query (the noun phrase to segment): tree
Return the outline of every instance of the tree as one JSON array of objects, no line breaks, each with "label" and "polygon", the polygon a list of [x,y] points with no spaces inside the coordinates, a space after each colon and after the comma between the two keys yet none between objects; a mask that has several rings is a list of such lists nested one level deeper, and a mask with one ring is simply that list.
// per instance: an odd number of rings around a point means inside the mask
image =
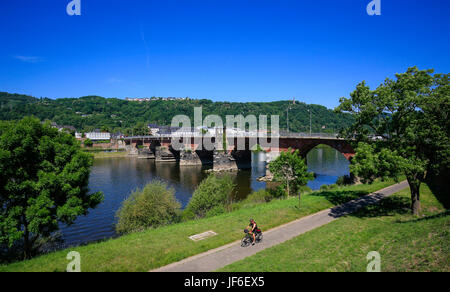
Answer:
[{"label": "tree", "polygon": [[101,132],[103,132],[110,133],[111,131],[109,127],[105,125],[104,124],[101,128]]},{"label": "tree", "polygon": [[102,193],[88,194],[88,181],[93,160],[92,156],[81,151],[79,143],[73,136],[63,132],[59,132],[48,124],[41,124],[38,119],[28,117],[5,128],[1,128],[0,139],[0,243],[6,244],[10,247],[17,242],[22,242],[24,258],[32,257],[34,243],[40,238],[48,237],[59,228],[58,223],[73,224],[78,215],[87,215],[89,208],[95,208],[103,199]]},{"label": "tree", "polygon": [[287,152],[282,152],[278,158],[277,158],[269,164],[269,170],[273,175],[275,181],[282,182],[285,188],[289,197],[291,190],[294,192],[298,192],[299,200],[299,204],[300,206],[301,193],[299,192],[299,188],[306,185],[309,181],[314,179],[314,175],[307,171],[307,166],[304,160],[300,155],[299,150],[292,151],[290,148]]},{"label": "tree", "polygon": [[133,135],[136,136],[148,136],[150,133],[150,131],[148,127],[145,123],[141,122],[138,122],[133,128]]},{"label": "tree", "polygon": [[350,94],[350,98],[341,98],[339,107],[335,111],[351,113],[355,121],[353,125],[342,132],[342,136],[353,140],[357,143],[356,156],[352,159],[351,171],[367,181],[372,181],[378,177],[385,177],[398,178],[402,173],[406,176],[411,192],[411,209],[413,214],[418,215],[420,211],[420,185],[425,179],[427,171],[444,166],[448,167],[450,158],[449,125],[450,98],[449,75],[436,74],[432,76],[433,70],[419,70],[416,66],[408,69],[406,73],[396,74],[396,80],[388,79],[375,90],[371,90],[364,82],[358,84],[355,91]]},{"label": "tree", "polygon": [[84,146],[87,147],[92,147],[93,145],[93,141],[88,138],[84,141]]}]

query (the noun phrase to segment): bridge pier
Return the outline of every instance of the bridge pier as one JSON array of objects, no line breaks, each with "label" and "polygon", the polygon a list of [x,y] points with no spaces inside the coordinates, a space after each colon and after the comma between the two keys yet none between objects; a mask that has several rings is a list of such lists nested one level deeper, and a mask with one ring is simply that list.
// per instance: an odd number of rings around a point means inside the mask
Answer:
[{"label": "bridge pier", "polygon": [[138,154],[138,158],[147,159],[155,159],[155,155],[153,151],[150,150],[152,149],[138,149],[137,156]]},{"label": "bridge pier", "polygon": [[180,166],[195,166],[202,165],[203,163],[199,156],[197,152],[192,150],[184,150],[180,151],[180,162],[179,160]]},{"label": "bridge pier", "polygon": [[176,162],[176,157],[172,151],[170,151],[170,148],[166,146],[156,146],[155,149],[155,161],[158,162]]},{"label": "bridge pier", "polygon": [[[154,153],[156,162],[171,162],[180,161],[180,166],[213,164],[213,171],[225,171],[236,170],[240,168],[246,168],[251,157],[250,150],[256,146],[252,144],[252,137],[236,138],[233,141],[226,143],[227,147],[226,151],[222,151],[194,150],[199,148],[199,143],[193,138],[186,145],[188,148],[184,151],[177,151],[172,148],[173,139],[181,139],[178,137],[174,137],[170,135],[166,136],[144,136],[125,138],[126,148],[129,153],[141,156],[147,158],[152,158],[152,153]],[[306,158],[307,153],[317,145],[324,144],[332,147],[340,152],[349,160],[354,156],[355,152],[350,143],[334,136],[330,137],[314,136],[290,135],[292,136],[280,136],[276,146],[268,146],[263,149],[266,153],[266,161],[269,163],[277,158],[284,151],[299,149],[301,157]],[[243,145],[245,150],[235,150],[235,145]],[[272,176],[267,169],[267,177]],[[137,149],[142,145],[144,149]],[[223,143],[216,140],[214,143]],[[216,147],[217,150],[222,147]],[[221,144],[215,146],[223,146]]]},{"label": "bridge pier", "polygon": [[236,160],[232,155],[232,154],[227,151],[219,151],[215,150],[213,156],[213,170],[214,172],[227,171],[234,171],[238,170],[238,168]]}]

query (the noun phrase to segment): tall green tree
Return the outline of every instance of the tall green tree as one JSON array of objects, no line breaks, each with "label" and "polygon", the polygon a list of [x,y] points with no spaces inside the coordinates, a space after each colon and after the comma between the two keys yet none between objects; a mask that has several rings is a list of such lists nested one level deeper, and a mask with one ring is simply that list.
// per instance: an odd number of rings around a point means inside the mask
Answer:
[{"label": "tall green tree", "polygon": [[93,160],[92,156],[81,151],[79,143],[72,135],[52,129],[49,124],[41,124],[38,119],[28,117],[6,127],[0,127],[0,243],[10,246],[18,242],[22,243],[24,248],[23,252],[26,259],[33,255],[33,244],[40,238],[45,238],[58,229],[58,223],[72,224],[79,215],[87,215],[89,208],[95,208],[103,199],[102,193],[88,194],[88,181]]},{"label": "tall green tree", "polygon": [[390,177],[397,178],[402,174],[406,176],[411,190],[411,209],[413,214],[418,215],[420,211],[420,185],[425,179],[427,171],[449,166],[450,152],[449,127],[450,97],[449,74],[433,74],[433,70],[419,70],[416,66],[408,69],[406,73],[396,74],[396,79],[388,79],[376,89],[372,90],[363,82],[357,85],[356,90],[351,93],[349,98],[341,98],[339,107],[335,111],[351,113],[355,121],[353,125],[342,132],[343,137],[354,139],[358,146],[350,168],[352,172],[367,181],[372,181],[378,177]]},{"label": "tall green tree", "polygon": [[300,206],[301,194],[299,188],[306,185],[309,181],[314,179],[314,175],[307,170],[307,166],[304,159],[300,155],[299,150],[292,151],[290,148],[287,152],[283,152],[273,161],[269,165],[269,171],[274,175],[274,180],[282,183],[286,190],[288,196],[292,193],[298,193],[299,199],[299,204]]}]

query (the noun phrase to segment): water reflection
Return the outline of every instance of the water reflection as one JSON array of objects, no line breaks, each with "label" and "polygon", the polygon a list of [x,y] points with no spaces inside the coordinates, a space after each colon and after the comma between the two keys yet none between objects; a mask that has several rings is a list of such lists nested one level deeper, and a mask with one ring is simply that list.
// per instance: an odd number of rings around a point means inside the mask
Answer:
[{"label": "water reflection", "polygon": [[323,185],[327,185],[334,184],[337,180],[339,176],[349,175],[349,161],[340,153],[331,147],[324,145],[320,145],[313,149],[308,153],[307,158],[308,169],[316,174],[317,176],[315,180],[308,183],[309,187],[314,190],[318,190]]}]

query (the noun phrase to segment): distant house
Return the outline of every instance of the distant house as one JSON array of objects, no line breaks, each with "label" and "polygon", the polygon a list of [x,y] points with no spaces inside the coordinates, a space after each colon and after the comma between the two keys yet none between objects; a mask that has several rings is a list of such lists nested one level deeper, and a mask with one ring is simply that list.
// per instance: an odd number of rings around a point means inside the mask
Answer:
[{"label": "distant house", "polygon": [[86,138],[92,140],[92,141],[105,140],[110,140],[111,138],[111,134],[107,132],[93,131],[95,132],[92,132],[86,133]]},{"label": "distant house", "polygon": [[61,131],[65,130],[69,132],[75,132],[76,130],[76,128],[72,126],[63,126],[59,128],[59,131]]},{"label": "distant house", "polygon": [[148,124],[148,127],[152,135],[154,135],[158,134],[161,128],[162,127],[156,124]]},{"label": "distant house", "polygon": [[115,132],[117,133],[113,133],[111,136],[112,139],[117,140],[122,139],[126,136],[124,134],[120,132]]},{"label": "distant house", "polygon": [[61,132],[64,131],[69,132],[69,133],[77,131],[76,130],[76,128],[72,126],[61,126],[54,122],[52,122],[51,125],[52,129],[53,128],[59,129],[57,130]]},{"label": "distant house", "polygon": [[75,134],[75,138],[78,139],[82,139],[83,135],[84,134],[76,132]]}]

